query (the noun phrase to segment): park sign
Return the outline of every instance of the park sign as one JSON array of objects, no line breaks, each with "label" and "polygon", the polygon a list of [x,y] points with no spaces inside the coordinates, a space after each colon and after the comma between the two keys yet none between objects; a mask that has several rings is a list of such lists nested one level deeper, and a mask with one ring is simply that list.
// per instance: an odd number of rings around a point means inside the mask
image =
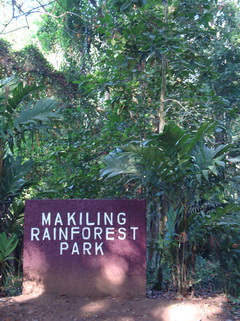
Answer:
[{"label": "park sign", "polygon": [[27,200],[25,206],[24,250],[23,257],[23,293],[52,293],[83,296],[100,296],[104,295],[131,296],[140,296],[145,295],[146,285],[146,206],[144,200]]}]

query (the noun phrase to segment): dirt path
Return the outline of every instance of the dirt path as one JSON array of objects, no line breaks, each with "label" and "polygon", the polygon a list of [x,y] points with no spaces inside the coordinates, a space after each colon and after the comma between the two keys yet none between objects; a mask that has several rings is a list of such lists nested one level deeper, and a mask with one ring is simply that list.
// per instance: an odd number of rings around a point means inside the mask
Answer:
[{"label": "dirt path", "polygon": [[50,295],[44,295],[39,296],[29,295],[23,295],[14,297],[0,298],[0,321],[78,321],[87,320],[126,321],[236,321],[240,321],[236,314],[231,313],[230,306],[224,296],[218,296],[204,299],[196,298],[180,300],[170,300],[163,297],[135,299],[108,298],[104,298],[92,300],[85,298]]}]

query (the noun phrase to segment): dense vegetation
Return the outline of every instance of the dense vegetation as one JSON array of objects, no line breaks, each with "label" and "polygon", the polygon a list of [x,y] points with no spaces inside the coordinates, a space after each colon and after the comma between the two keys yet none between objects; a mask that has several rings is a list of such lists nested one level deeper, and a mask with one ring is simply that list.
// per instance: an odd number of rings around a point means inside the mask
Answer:
[{"label": "dense vegetation", "polygon": [[[21,267],[21,243],[23,231],[23,209],[22,200],[27,197],[46,198],[147,198],[148,266],[148,285],[157,289],[173,288],[183,295],[187,295],[195,286],[210,284],[213,288],[238,296],[240,287],[236,282],[240,275],[239,266],[239,132],[240,36],[238,28],[240,21],[240,8],[236,1],[230,0],[223,3],[213,0],[166,0],[161,2],[156,0],[98,0],[59,0],[46,7],[36,35],[38,46],[31,45],[16,53],[5,40],[0,40],[0,112],[2,119],[0,127],[0,228],[2,243],[7,246],[0,246],[0,261],[4,274],[12,268],[6,264],[14,247]],[[50,53],[60,60],[59,70],[55,70],[46,58]],[[58,118],[55,104],[50,98],[57,100],[62,119],[57,127],[51,120]],[[16,73],[19,78],[9,78]]]}]

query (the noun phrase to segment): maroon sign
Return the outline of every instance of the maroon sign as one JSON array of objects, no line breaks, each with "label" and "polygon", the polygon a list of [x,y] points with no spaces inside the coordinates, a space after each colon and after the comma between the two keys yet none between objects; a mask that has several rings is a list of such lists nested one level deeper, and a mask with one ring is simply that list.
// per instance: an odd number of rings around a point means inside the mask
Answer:
[{"label": "maroon sign", "polygon": [[23,293],[27,294],[33,292],[40,293],[44,292],[84,296],[113,295],[128,296],[145,295],[146,279],[146,226],[145,222],[146,216],[145,201],[141,200],[26,200],[25,212],[24,251],[23,267],[24,271]]}]

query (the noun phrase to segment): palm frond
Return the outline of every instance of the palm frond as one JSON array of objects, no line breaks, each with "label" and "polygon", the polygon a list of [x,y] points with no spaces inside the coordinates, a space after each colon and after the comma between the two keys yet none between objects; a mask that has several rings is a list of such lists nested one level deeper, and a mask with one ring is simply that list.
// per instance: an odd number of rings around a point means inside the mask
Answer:
[{"label": "palm frond", "polygon": [[30,94],[34,92],[40,88],[35,85],[23,85],[22,81],[21,83],[20,81],[19,83],[12,91],[7,101],[7,110],[10,115],[16,110],[21,102]]},{"label": "palm frond", "polygon": [[23,178],[30,170],[34,163],[32,160],[23,163],[21,157],[15,157],[9,155],[4,158],[3,163],[3,167],[0,179],[0,200],[3,201],[8,197],[14,197],[22,192],[24,188],[28,187],[33,183],[30,181]]},{"label": "palm frond", "polygon": [[19,78],[15,76],[11,76],[11,77],[0,79],[0,104],[2,100],[6,100],[8,97],[10,92],[11,92],[18,86],[19,82]]},{"label": "palm frond", "polygon": [[14,121],[14,127],[18,130],[22,129],[20,128],[22,127],[29,128],[37,128],[39,123],[47,123],[54,119],[58,119],[60,118],[59,114],[56,110],[57,105],[55,101],[51,99],[46,99],[48,100],[42,100],[38,101],[34,106],[32,102],[26,106],[21,109],[19,116],[16,117]]},{"label": "palm frond", "polygon": [[119,154],[111,153],[104,158],[104,162],[107,166],[105,168],[101,170],[101,177],[107,176],[108,178],[113,177],[121,174],[128,175],[126,174],[134,175],[138,176],[139,174],[136,165],[135,160],[127,154]]}]

